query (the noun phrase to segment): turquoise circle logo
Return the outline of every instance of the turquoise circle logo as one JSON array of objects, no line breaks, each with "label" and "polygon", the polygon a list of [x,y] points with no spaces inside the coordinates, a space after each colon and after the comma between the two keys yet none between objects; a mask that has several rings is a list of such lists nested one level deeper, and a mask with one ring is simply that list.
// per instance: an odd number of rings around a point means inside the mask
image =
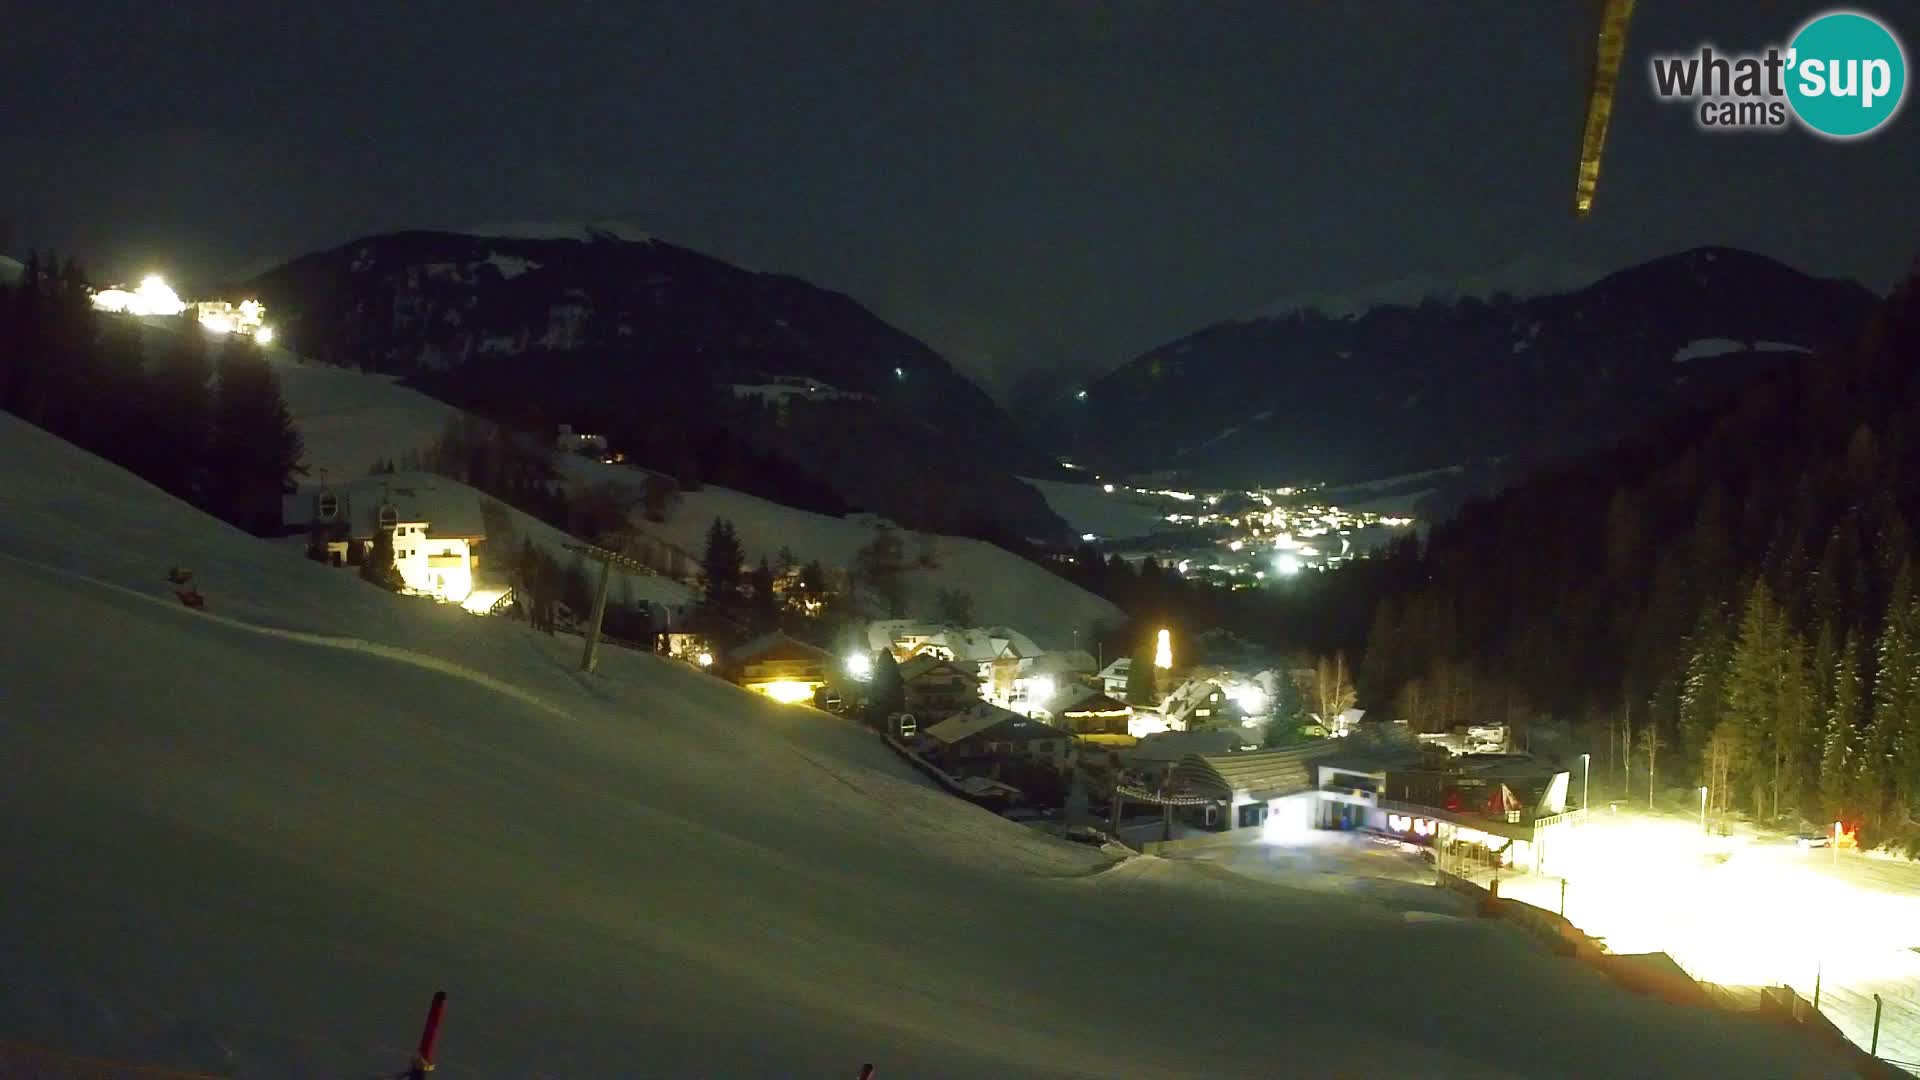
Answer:
[{"label": "turquoise circle logo", "polygon": [[1906,83],[1906,61],[1901,43],[1887,27],[1872,17],[1853,11],[1836,11],[1819,16],[1804,25],[1789,44],[1787,98],[1800,121],[1816,133],[1838,140],[1868,135],[1891,120],[1902,104]]}]

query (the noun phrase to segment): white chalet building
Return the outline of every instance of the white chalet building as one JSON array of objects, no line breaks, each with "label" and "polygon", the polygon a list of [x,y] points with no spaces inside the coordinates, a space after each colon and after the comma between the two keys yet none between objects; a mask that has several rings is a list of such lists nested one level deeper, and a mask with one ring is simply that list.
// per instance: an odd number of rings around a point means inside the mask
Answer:
[{"label": "white chalet building", "polygon": [[283,498],[283,523],[290,528],[306,528],[309,537],[325,543],[330,565],[349,566],[356,544],[369,551],[378,532],[391,532],[396,566],[408,591],[460,604],[473,592],[477,560],[472,548],[486,538],[477,498],[470,491],[427,473],[395,473],[306,488]]}]

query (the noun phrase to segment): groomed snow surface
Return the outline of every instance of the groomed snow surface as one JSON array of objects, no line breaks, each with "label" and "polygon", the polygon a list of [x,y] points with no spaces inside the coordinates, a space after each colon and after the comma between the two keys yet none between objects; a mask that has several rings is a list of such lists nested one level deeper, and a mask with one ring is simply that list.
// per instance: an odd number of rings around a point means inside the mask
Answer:
[{"label": "groomed snow surface", "polygon": [[[865,1061],[886,1077],[1377,1075],[1837,1075],[1843,1070],[1785,1032],[1718,1013],[1677,1011],[1629,995],[1498,923],[1410,919],[1382,902],[1258,882],[1207,866],[1143,857],[1112,865],[1102,853],[1044,838],[930,789],[863,730],[812,709],[775,706],[668,661],[611,648],[592,677],[573,670],[578,642],[388,594],[228,528],[9,416],[0,420],[0,581],[12,616],[0,658],[0,859],[10,871],[0,924],[0,1037],[76,1054],[252,1077],[372,1077],[402,1068],[432,990],[452,994],[439,1059],[445,1076],[849,1076]],[[184,609],[160,579],[177,562],[193,567],[208,609]]]}]

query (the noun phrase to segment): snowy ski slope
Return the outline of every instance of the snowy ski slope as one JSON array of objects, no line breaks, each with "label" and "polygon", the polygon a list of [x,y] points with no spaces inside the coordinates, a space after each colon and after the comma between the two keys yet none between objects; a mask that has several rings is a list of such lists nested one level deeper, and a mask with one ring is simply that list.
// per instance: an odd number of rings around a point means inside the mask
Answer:
[{"label": "snowy ski slope", "polygon": [[[612,649],[592,678],[572,670],[577,642],[391,595],[213,522],[125,473],[0,415],[0,581],[12,619],[0,646],[0,972],[0,1038],[92,1056],[257,1077],[368,1077],[399,1069],[432,989],[453,995],[439,1054],[445,1076],[843,1076],[872,1060],[883,1077],[1140,1077],[1285,1075],[1580,1076],[1842,1075],[1784,1032],[1707,1012],[1676,1012],[1628,995],[1500,925],[1432,918],[1148,857],[1113,865],[1100,853],[1046,839],[930,789],[863,731],[815,710],[776,706],[658,658]],[[166,593],[162,574],[181,561],[194,567],[208,610],[189,612]]]},{"label": "snowy ski slope", "polygon": [[[283,350],[270,350],[289,408],[305,440],[313,479],[324,469],[334,477],[361,477],[377,459],[395,459],[434,440],[454,408],[382,377],[304,361]],[[908,616],[933,617],[939,612],[935,597],[941,588],[964,590],[973,596],[977,623],[1014,625],[1051,648],[1086,647],[1088,631],[1097,620],[1117,625],[1126,617],[1112,604],[992,544],[959,538],[939,537],[940,566],[928,569],[913,567],[906,575]],[[872,539],[871,527],[786,506],[729,489],[709,486],[685,495],[666,523],[637,522],[643,529],[696,554],[703,549],[705,533],[716,515],[733,520],[750,561],[775,557],[784,545],[803,561],[818,559],[831,566],[849,567],[855,551]],[[629,488],[637,500],[644,474],[633,469],[605,466],[571,454],[560,459],[568,474],[582,484],[610,482]],[[661,581],[635,578],[635,596],[677,604],[684,599],[648,592]],[[515,528],[540,540],[544,526],[523,517]],[[909,536],[908,556],[918,556],[918,542]]]}]

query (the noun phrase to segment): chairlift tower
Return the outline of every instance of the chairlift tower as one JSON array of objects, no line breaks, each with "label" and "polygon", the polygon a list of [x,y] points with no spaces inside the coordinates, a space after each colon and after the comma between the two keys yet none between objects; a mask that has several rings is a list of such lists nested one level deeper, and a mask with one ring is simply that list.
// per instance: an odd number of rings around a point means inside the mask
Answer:
[{"label": "chairlift tower", "polygon": [[581,663],[581,671],[588,673],[593,672],[597,663],[597,653],[602,631],[602,625],[609,589],[611,572],[616,563],[624,571],[636,574],[646,574],[647,568],[636,560],[617,551],[589,544],[566,544],[564,548],[599,562],[601,566]]}]

